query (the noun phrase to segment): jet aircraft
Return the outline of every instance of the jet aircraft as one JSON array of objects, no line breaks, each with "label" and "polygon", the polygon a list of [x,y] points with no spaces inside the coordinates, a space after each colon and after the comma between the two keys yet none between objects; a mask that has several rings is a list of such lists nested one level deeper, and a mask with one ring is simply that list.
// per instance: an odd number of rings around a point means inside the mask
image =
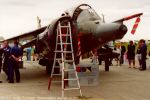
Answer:
[{"label": "jet aircraft", "polygon": [[61,16],[53,21],[47,26],[45,26],[33,31],[25,33],[21,35],[7,39],[7,41],[11,41],[10,42],[14,40],[22,41],[22,40],[30,38],[30,41],[22,46],[24,48],[28,47],[33,46],[35,45],[36,49],[35,47],[37,53],[43,53],[43,59],[42,57],[39,61],[39,64],[46,66],[46,70],[49,74],[51,71],[51,69],[53,65],[54,58],[54,54],[56,43],[56,35],[58,23],[61,22],[61,23],[70,22],[71,24],[72,36],[74,53],[76,62],[78,62],[78,38],[80,38],[81,48],[81,55],[85,54],[85,53],[89,52],[94,49],[99,47],[110,41],[111,41],[123,38],[126,33],[127,33],[127,29],[126,25],[123,24],[124,21],[137,17],[141,16],[144,13],[140,13],[127,17],[114,21],[110,23],[105,23],[104,19],[100,17],[90,5],[86,4],[82,4],[65,12]]}]

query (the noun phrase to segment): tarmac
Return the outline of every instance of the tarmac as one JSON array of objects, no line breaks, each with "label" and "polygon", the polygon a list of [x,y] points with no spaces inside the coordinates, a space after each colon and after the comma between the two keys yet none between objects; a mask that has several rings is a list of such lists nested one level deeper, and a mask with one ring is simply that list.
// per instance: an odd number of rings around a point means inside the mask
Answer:
[{"label": "tarmac", "polygon": [[[114,66],[110,66],[110,71],[105,73],[104,69],[104,65],[99,66],[100,70],[99,77],[99,82],[97,86],[83,86],[81,87],[83,95],[84,95],[84,99],[79,99],[82,100],[150,100],[150,67],[149,69],[150,64],[150,60],[148,58],[147,63],[148,67],[146,71],[140,71],[137,69],[132,68],[128,68],[128,64],[126,60],[122,66],[115,66],[115,61],[113,61]],[[48,87],[49,75],[47,75],[45,71],[45,67],[38,65],[38,61],[24,61],[24,68],[20,69],[21,77],[21,82],[19,83],[9,83],[7,82],[5,73],[2,71],[1,75],[3,83],[0,83],[0,100],[61,100],[61,83],[53,83],[51,86],[51,90],[48,90]],[[79,91],[68,91],[70,92],[65,92],[66,100],[78,100],[77,98],[79,95]],[[84,60],[84,64],[86,62],[90,62],[89,58],[88,60]],[[136,61],[136,67],[138,67],[138,63]]]}]

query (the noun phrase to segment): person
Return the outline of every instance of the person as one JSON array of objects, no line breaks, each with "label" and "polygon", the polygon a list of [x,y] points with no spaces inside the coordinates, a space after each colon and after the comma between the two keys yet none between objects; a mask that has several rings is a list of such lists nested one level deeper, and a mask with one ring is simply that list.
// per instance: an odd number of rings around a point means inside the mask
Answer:
[{"label": "person", "polygon": [[9,73],[10,79],[9,83],[14,83],[14,73],[15,71],[16,81],[18,84],[20,82],[20,78],[19,65],[19,60],[20,60],[22,55],[22,51],[19,47],[18,45],[18,41],[14,41],[14,46],[12,47],[11,54],[11,60],[12,68],[11,66],[9,70],[10,72]]},{"label": "person", "polygon": [[97,50],[98,59],[99,65],[102,65],[102,59],[100,55],[101,55],[101,52],[102,54],[104,49],[101,47],[100,46]]},{"label": "person", "polygon": [[32,46],[31,49],[31,54],[33,58],[32,60],[34,61],[37,60],[36,57],[36,52],[34,51],[36,51],[34,46]]},{"label": "person", "polygon": [[129,68],[131,68],[131,63],[133,63],[133,68],[135,68],[135,44],[134,46],[133,41],[130,41],[128,46],[127,49],[127,57],[129,64]]},{"label": "person", "polygon": [[[2,83],[3,81],[0,80],[0,83]],[[1,77],[1,76],[0,76]],[[1,78],[0,78],[1,79]]]},{"label": "person", "polygon": [[27,60],[27,61],[31,61],[31,47],[30,47],[26,49],[27,51],[26,50],[27,56],[26,54]]},{"label": "person", "polygon": [[3,70],[5,73],[7,77],[7,80],[9,80],[8,71],[9,66],[11,66],[10,62],[11,60],[10,59],[11,53],[10,55],[11,48],[8,44],[8,42],[6,41],[3,42],[4,54],[3,59],[4,61],[3,66]]},{"label": "person", "polygon": [[138,42],[137,51],[136,50],[137,59],[139,63],[139,68],[141,68],[141,44],[142,43]]},{"label": "person", "polygon": [[145,44],[145,40],[143,39],[140,40],[141,48],[141,68],[138,70],[144,71],[142,70],[146,70],[146,63],[147,49],[147,45]]},{"label": "person", "polygon": [[126,49],[124,45],[123,44],[122,42],[121,45],[121,52],[120,61],[120,65],[124,63],[124,55],[126,51]]},{"label": "person", "polygon": [[[0,48],[0,73],[1,73],[2,63],[2,58],[3,52],[3,48]],[[2,83],[1,79],[1,75],[0,76],[0,83]]]},{"label": "person", "polygon": [[104,45],[106,54],[105,65],[105,71],[109,71],[110,61],[110,57],[112,53],[112,49],[111,48],[110,49],[108,45]]},{"label": "person", "polygon": [[120,62],[121,50],[120,45],[115,46],[117,45],[115,45],[113,52],[119,55],[116,59],[115,59],[117,63],[116,66],[120,67]]},{"label": "person", "polygon": [[2,61],[3,51],[4,53],[3,49],[4,48],[0,48],[0,72],[1,74],[2,65]]},{"label": "person", "polygon": [[103,60],[105,63],[105,71],[109,71],[109,66],[111,65],[111,61],[110,63],[112,56],[111,58],[112,54],[112,49],[108,47],[110,46],[107,45],[102,46],[104,47],[99,47],[99,50],[98,48],[97,52],[98,57],[99,65],[101,65]]},{"label": "person", "polygon": [[92,57],[92,63],[96,64],[97,62],[97,51],[98,50],[94,49],[91,51]]}]

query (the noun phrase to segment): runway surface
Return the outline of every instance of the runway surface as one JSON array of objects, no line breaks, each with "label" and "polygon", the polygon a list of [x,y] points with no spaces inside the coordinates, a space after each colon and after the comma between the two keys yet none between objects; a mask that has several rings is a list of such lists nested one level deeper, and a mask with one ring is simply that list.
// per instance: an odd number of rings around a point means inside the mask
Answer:
[{"label": "runway surface", "polygon": [[[147,65],[148,67],[146,71],[139,71],[138,69],[128,68],[128,64],[126,61],[125,64],[120,67],[117,66],[111,66],[109,72],[105,72],[103,66],[105,65],[100,65],[99,84],[96,86],[81,86],[83,94],[86,98],[81,100],[150,100],[150,67],[149,69],[150,64],[150,60],[147,60]],[[3,83],[0,83],[0,100],[49,100],[58,99],[56,98],[61,97],[61,83],[53,83],[50,91],[47,89],[48,85],[49,77],[50,76],[46,75],[45,68],[37,64],[38,63],[37,61],[33,61],[29,62],[30,61],[24,61],[24,68],[20,69],[21,75],[21,82],[19,83],[9,83],[6,81],[6,77],[3,71],[1,75]],[[75,100],[76,97],[80,95],[78,91],[70,91],[65,93],[65,96],[71,98],[68,100]],[[84,63],[89,63],[89,60],[84,60]],[[138,63],[136,61],[136,67],[138,67]],[[113,64],[115,65],[115,61],[113,61]]]}]

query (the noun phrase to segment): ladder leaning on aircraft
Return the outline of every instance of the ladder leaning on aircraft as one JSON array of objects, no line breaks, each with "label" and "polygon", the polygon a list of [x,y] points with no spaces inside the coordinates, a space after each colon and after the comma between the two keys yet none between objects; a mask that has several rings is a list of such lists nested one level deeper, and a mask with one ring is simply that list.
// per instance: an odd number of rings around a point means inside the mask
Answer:
[{"label": "ladder leaning on aircraft", "polygon": [[[81,98],[82,96],[81,88],[80,86],[79,79],[77,74],[75,62],[74,57],[73,47],[72,38],[71,27],[70,22],[67,22],[66,25],[62,25],[62,22],[59,21],[57,29],[56,42],[55,50],[54,59],[52,70],[52,71],[49,81],[48,89],[50,89],[51,84],[52,82],[53,76],[57,75],[61,75],[62,79],[61,81],[62,85],[62,98],[64,98],[64,92],[70,90],[70,91],[73,90],[79,90]],[[75,87],[67,87],[65,83],[65,81],[72,81],[77,83],[77,86]],[[71,78],[65,77],[65,73],[69,74],[67,73],[71,72],[73,73],[75,77],[73,78]],[[56,68],[59,68],[61,71],[61,73],[54,73],[54,69]],[[67,68],[66,64],[68,63],[72,65],[71,66]],[[61,62],[62,64],[58,66],[58,63]],[[67,55],[70,55],[70,58],[67,58]],[[70,49],[67,49],[68,48]]]}]

